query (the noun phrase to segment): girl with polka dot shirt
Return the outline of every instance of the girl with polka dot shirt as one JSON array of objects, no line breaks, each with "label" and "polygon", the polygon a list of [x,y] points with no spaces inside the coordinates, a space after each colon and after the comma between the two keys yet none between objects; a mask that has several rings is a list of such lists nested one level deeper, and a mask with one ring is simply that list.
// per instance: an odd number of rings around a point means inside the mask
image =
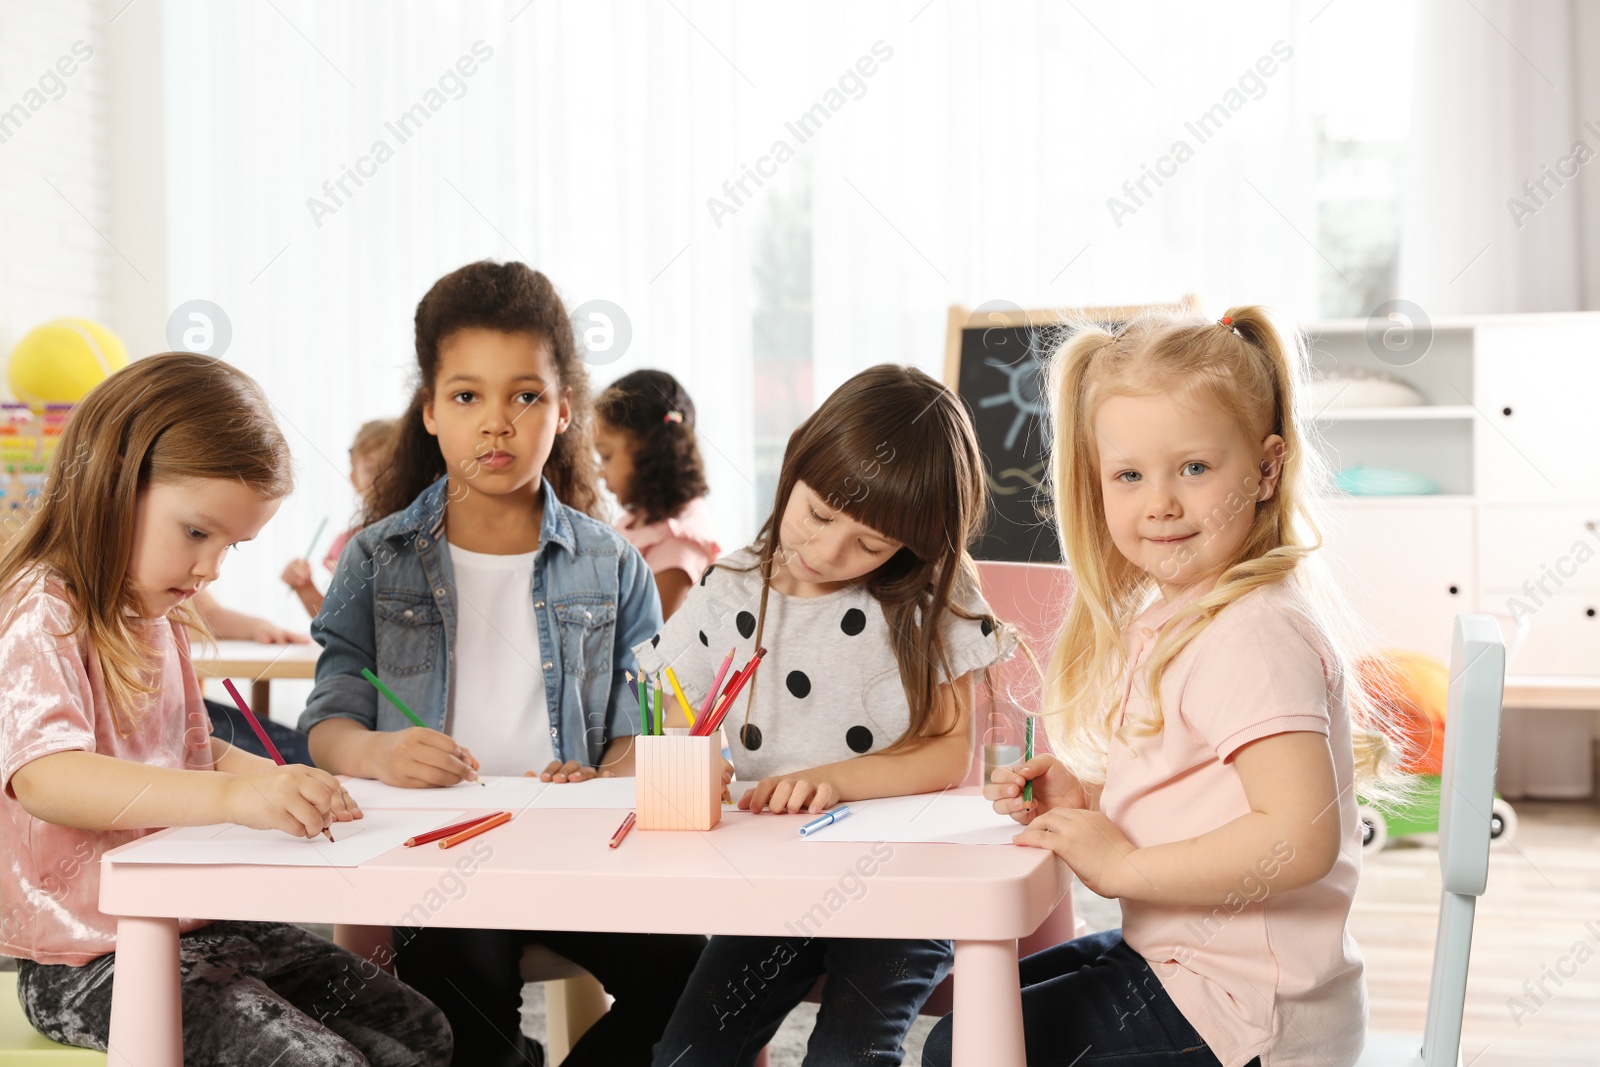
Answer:
[{"label": "girl with polka dot shirt", "polygon": [[[769,651],[725,722],[733,770],[743,779],[759,781],[739,802],[750,812],[815,814],[847,801],[937,791],[960,784],[971,765],[974,675],[1009,653],[1014,638],[996,623],[981,597],[967,546],[980,530],[988,507],[983,464],[968,415],[952,392],[916,369],[883,364],[842,384],[789,438],[772,513],[755,542],[708,567],[658,636],[634,650],[650,674],[672,666],[690,702],[699,707],[729,647],[741,663],[762,646]],[[750,1064],[820,975],[829,977],[805,1062],[810,1065],[850,1062],[901,1063],[904,1034],[931,991],[950,969],[953,948],[948,941],[828,938],[805,926],[791,938],[714,936],[701,958],[655,1053],[658,1066]]]}]

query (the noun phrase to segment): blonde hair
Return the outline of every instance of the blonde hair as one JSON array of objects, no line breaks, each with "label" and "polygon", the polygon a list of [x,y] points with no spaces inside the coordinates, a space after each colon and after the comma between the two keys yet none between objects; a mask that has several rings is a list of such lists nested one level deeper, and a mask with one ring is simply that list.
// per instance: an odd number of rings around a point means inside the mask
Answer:
[{"label": "blonde hair", "polygon": [[[41,564],[58,573],[71,599],[74,624],[66,635],[83,633],[92,644],[117,730],[126,737],[140,725],[137,710],[159,686],[138,612],[139,600],[130,575],[138,497],[153,481],[220,478],[240,481],[264,497],[278,499],[292,491],[290,452],[261,388],[244,373],[214,358],[183,352],[171,352],[136,360],[94,388],[72,412],[53,458],[41,503],[0,560],[0,591],[42,577]],[[173,620],[207,633],[195,612],[185,605],[168,614]]]},{"label": "blonde hair", "polygon": [[1063,555],[1071,567],[1076,591],[1047,668],[1045,687],[1046,728],[1055,752],[1085,781],[1102,782],[1122,693],[1117,683],[1129,669],[1122,633],[1150,601],[1156,583],[1121,554],[1112,542],[1101,493],[1093,423],[1100,405],[1111,396],[1151,396],[1180,392],[1202,398],[1228,414],[1256,442],[1276,433],[1284,441],[1276,490],[1264,501],[1240,495],[1240,507],[1253,503],[1255,513],[1244,541],[1211,590],[1183,607],[1163,626],[1146,668],[1153,718],[1122,729],[1156,732],[1162,727],[1161,679],[1174,660],[1228,606],[1256,589],[1280,583],[1289,588],[1301,610],[1326,639],[1327,668],[1343,680],[1352,721],[1357,784],[1363,795],[1381,799],[1399,794],[1395,752],[1401,736],[1390,711],[1371,698],[1353,665],[1361,638],[1351,612],[1312,554],[1322,546],[1315,499],[1329,482],[1319,454],[1307,446],[1308,422],[1298,405],[1305,394],[1308,358],[1298,333],[1278,326],[1264,307],[1233,307],[1217,322],[1185,309],[1147,311],[1115,333],[1096,323],[1069,323],[1074,331],[1049,364],[1047,389],[1053,433],[1050,484]]},{"label": "blonde hair", "polygon": [[399,436],[400,420],[391,418],[366,421],[359,427],[348,452],[353,463],[364,458],[368,458],[380,466],[387,458]]}]

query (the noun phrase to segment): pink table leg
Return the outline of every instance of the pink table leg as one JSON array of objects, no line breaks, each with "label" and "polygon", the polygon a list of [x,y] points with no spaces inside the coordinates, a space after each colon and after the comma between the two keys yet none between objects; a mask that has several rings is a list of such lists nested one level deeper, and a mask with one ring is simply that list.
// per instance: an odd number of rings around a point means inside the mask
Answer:
[{"label": "pink table leg", "polygon": [[955,946],[953,1003],[954,1012],[953,1067],[1026,1067],[1016,941],[1001,941],[956,941]]},{"label": "pink table leg", "polygon": [[123,917],[119,919],[109,1040],[108,1063],[114,1067],[131,1064],[140,1067],[183,1067],[182,1008],[178,948],[178,926],[177,919]]}]

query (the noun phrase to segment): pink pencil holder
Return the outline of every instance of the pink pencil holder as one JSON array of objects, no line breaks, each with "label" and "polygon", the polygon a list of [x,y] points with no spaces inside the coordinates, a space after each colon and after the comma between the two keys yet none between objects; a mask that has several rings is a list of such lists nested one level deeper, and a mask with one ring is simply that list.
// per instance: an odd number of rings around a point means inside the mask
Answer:
[{"label": "pink pencil holder", "polygon": [[709,830],[719,822],[721,814],[720,740],[716,735],[706,736],[637,736],[635,764],[637,828],[641,830]]}]

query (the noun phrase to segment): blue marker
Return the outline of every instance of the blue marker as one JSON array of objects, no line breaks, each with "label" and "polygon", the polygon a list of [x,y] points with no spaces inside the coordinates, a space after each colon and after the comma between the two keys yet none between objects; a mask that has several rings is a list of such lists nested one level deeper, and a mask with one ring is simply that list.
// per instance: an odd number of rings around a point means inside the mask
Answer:
[{"label": "blue marker", "polygon": [[799,830],[799,836],[805,837],[832,824],[837,821],[846,817],[851,813],[847,806],[840,806],[801,826]]}]

